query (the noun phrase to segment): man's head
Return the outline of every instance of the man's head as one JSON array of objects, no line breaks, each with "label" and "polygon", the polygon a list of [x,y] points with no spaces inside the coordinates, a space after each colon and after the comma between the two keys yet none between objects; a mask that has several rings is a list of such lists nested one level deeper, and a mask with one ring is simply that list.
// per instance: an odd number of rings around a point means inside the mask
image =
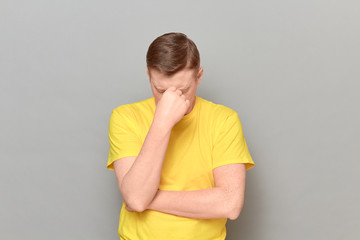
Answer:
[{"label": "man's head", "polygon": [[203,73],[203,68],[200,67],[200,56],[197,48],[194,42],[182,33],[167,33],[155,39],[150,45],[146,56],[147,68],[147,72],[156,104],[161,98],[163,92],[169,87],[174,86],[182,91],[186,98],[190,100],[190,106],[189,111],[185,114],[188,114],[192,109],[195,103],[196,89],[200,83]]}]

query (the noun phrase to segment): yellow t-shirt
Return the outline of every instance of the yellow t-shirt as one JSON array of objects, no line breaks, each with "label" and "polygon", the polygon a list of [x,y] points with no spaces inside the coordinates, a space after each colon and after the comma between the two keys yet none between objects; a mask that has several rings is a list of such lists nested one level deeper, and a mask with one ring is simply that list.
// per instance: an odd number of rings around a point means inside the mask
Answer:
[{"label": "yellow t-shirt", "polygon": [[[215,187],[213,175],[213,169],[223,165],[235,163],[244,163],[247,170],[253,167],[254,163],[251,157],[244,137],[240,120],[237,113],[233,110],[223,105],[211,102],[196,95],[195,105],[191,112],[183,117],[172,129],[162,169],[159,190],[183,191],[196,190]],[[199,219],[183,217],[149,209],[142,212],[135,212],[127,211],[123,202],[120,216],[118,232],[120,239],[131,240],[219,240],[225,239],[227,218]],[[113,163],[117,159],[129,156],[137,156],[140,150],[152,123],[156,106],[154,97],[137,102],[122,105],[114,109],[111,115],[109,125],[109,137],[110,147],[107,165],[107,169],[114,170]]]}]

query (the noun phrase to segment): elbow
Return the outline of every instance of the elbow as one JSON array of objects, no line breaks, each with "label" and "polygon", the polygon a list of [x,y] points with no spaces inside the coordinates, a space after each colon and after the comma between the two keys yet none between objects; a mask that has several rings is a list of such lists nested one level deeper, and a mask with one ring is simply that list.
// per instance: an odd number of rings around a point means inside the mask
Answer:
[{"label": "elbow", "polygon": [[124,193],[120,188],[120,192],[124,202],[125,202],[126,205],[134,211],[138,212],[142,212],[146,210],[147,209],[147,205],[142,200],[135,196],[129,196],[129,194]]},{"label": "elbow", "polygon": [[145,211],[147,206],[145,204],[139,196],[135,195],[134,192],[129,192],[127,188],[126,190],[123,185],[119,181],[118,186],[118,188],[122,197],[122,198],[125,203],[132,211],[141,212]]},{"label": "elbow", "polygon": [[129,197],[128,195],[122,194],[121,193],[123,200],[128,207],[133,211],[140,212],[142,212],[146,210],[146,206],[145,205],[142,201],[137,198]]},{"label": "elbow", "polygon": [[228,212],[228,218],[231,220],[236,220],[240,215],[243,205],[243,201],[238,201],[234,204],[230,204],[229,207],[230,205],[230,210]]},{"label": "elbow", "polygon": [[127,206],[128,206],[134,211],[138,212],[142,212],[146,210],[147,209],[144,204],[134,202],[130,202],[130,204],[129,204],[125,202]]},{"label": "elbow", "polygon": [[239,210],[235,210],[231,211],[228,215],[228,218],[231,220],[236,220],[239,216],[241,211]]},{"label": "elbow", "polygon": [[146,210],[147,208],[147,206],[144,201],[143,201],[137,197],[133,196],[130,196],[123,191],[121,190],[123,189],[119,188],[121,195],[122,198],[126,205],[127,206],[133,210],[133,211],[138,212],[142,212]]},{"label": "elbow", "polygon": [[147,209],[147,205],[144,203],[142,202],[144,201],[139,201],[139,199],[134,199],[123,197],[123,199],[126,205],[134,211],[138,212],[142,212],[146,210]]}]

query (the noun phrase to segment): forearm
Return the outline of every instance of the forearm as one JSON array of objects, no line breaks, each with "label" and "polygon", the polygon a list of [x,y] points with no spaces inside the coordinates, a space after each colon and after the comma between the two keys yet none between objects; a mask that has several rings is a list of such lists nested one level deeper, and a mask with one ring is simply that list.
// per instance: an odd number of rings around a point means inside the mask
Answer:
[{"label": "forearm", "polygon": [[209,219],[214,218],[228,218],[232,206],[230,196],[227,191],[223,188],[217,187],[212,188],[198,190],[188,191],[165,191],[159,190],[153,200],[147,208],[150,209],[175,215],[191,218]]},{"label": "forearm", "polygon": [[171,127],[170,129],[162,127],[155,120],[151,126],[141,149],[134,163],[127,173],[124,177],[120,188],[122,196],[126,204],[137,210],[144,210],[147,205],[151,202],[158,190],[163,162],[167,148],[171,132]]}]

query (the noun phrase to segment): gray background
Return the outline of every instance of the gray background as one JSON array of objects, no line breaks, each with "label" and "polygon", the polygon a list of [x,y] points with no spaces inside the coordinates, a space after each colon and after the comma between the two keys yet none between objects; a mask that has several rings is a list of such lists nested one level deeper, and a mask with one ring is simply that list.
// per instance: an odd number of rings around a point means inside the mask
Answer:
[{"label": "gray background", "polygon": [[121,202],[114,172],[106,169],[108,153],[108,123],[111,112],[116,106],[153,97],[145,70],[145,57],[148,46],[160,34],[175,31],[185,33],[196,43],[200,52],[204,75],[196,95],[227,106],[238,112],[249,148],[256,165],[247,174],[245,205],[239,218],[227,223],[227,239],[258,240],[360,239],[359,148],[359,123],[360,1],[281,0],[265,1],[116,1],[112,0],[10,1],[0,0],[0,6],[0,123],[1,128],[0,143],[1,157],[0,180],[0,239],[116,239]]}]

